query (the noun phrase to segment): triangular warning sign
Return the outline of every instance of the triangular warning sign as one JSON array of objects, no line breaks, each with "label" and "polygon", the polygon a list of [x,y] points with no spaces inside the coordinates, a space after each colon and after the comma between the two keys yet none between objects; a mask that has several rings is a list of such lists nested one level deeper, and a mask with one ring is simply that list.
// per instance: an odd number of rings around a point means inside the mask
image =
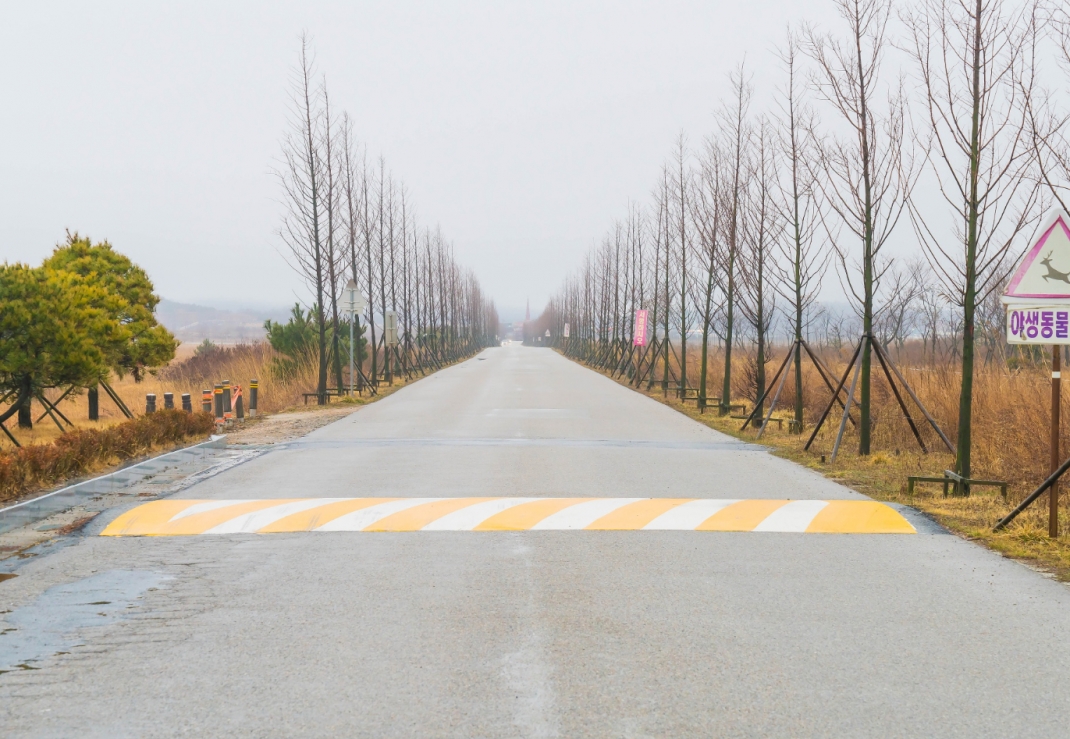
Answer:
[{"label": "triangular warning sign", "polygon": [[1045,299],[1070,299],[1070,216],[1060,210],[1056,210],[1045,219],[1035,243],[1026,254],[1012,276],[1005,297],[1010,298]]}]

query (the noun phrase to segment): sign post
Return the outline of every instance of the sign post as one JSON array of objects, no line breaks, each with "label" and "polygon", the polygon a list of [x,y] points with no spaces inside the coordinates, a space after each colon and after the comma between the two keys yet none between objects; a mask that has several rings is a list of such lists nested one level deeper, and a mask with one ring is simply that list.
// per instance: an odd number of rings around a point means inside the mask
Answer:
[{"label": "sign post", "polygon": [[344,306],[351,318],[350,322],[349,369],[349,390],[352,397],[354,390],[354,380],[355,368],[354,356],[355,348],[354,327],[359,321],[359,315],[363,313],[367,304],[365,299],[361,293],[355,280],[351,278],[344,289]]},{"label": "sign post", "polygon": [[[1014,272],[1002,301],[1007,307],[1007,343],[1029,345],[1050,344],[1052,348],[1051,387],[1050,471],[1054,474],[1060,467],[1061,354],[1063,345],[1070,345],[1070,216],[1058,209],[1048,216],[1038,233],[1038,237]],[[1051,484],[1049,494],[1049,536],[1056,539],[1059,533],[1058,512],[1059,493],[1057,480]]]},{"label": "sign post", "polygon": [[563,328],[563,338],[570,338],[570,325],[567,321]]},{"label": "sign post", "polygon": [[[1053,474],[1058,468],[1060,463],[1060,429],[1061,381],[1061,346],[1055,345],[1052,349],[1051,414],[1050,463],[1050,470]],[[1049,538],[1057,538],[1059,534],[1058,515],[1058,507],[1059,495],[1057,481],[1050,488],[1049,499]]]},{"label": "sign post", "polygon": [[384,312],[383,316],[384,320],[384,332],[383,336],[384,346],[384,361],[387,381],[392,387],[393,381],[393,374],[391,356],[390,356],[392,349],[398,345],[397,324],[397,311],[389,310]]}]

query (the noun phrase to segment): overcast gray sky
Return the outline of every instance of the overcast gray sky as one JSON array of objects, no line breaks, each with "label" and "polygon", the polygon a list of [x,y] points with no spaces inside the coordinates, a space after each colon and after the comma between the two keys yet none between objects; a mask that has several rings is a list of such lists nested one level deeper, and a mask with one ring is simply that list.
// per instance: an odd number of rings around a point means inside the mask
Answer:
[{"label": "overcast gray sky", "polygon": [[303,29],[313,37],[318,63],[337,104],[354,116],[358,138],[409,186],[423,224],[439,224],[500,306],[538,309],[632,198],[644,203],[680,129],[696,143],[711,130],[728,71],[746,55],[762,93],[774,83],[777,63],[770,52],[791,20],[831,21],[830,3],[759,0],[748,2],[392,2],[6,3],[0,34],[0,76],[4,110],[0,122],[0,260],[39,262],[69,228],[112,243],[148,269],[163,297],[186,302],[274,307],[304,297],[303,285],[279,255],[277,185],[271,174],[286,121],[287,85]]}]

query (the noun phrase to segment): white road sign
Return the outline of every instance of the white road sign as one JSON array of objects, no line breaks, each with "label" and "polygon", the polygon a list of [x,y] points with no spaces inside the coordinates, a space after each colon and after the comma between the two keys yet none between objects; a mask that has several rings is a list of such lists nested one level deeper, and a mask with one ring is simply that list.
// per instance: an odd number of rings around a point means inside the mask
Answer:
[{"label": "white road sign", "polygon": [[1014,272],[1002,301],[1007,306],[1007,342],[1014,344],[1070,344],[1070,237],[1070,216],[1057,209],[1046,218],[1034,242]]},{"label": "white road sign", "polygon": [[385,311],[384,316],[384,323],[385,345],[394,346],[398,344],[397,323],[397,315],[395,311]]}]

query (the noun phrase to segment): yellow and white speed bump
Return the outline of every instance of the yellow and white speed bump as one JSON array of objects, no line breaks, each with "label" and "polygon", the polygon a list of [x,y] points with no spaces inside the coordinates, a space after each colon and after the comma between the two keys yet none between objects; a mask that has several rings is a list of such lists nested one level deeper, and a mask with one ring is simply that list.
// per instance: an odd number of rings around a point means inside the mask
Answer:
[{"label": "yellow and white speed bump", "polygon": [[161,500],[143,504],[119,516],[101,532],[103,536],[172,536],[212,534],[308,532],[521,531],[534,530],[647,530],[885,534],[915,534],[915,528],[893,508],[875,501],[849,500],[738,500],[646,498],[524,498],[519,497],[469,498],[319,498],[243,500]]}]

